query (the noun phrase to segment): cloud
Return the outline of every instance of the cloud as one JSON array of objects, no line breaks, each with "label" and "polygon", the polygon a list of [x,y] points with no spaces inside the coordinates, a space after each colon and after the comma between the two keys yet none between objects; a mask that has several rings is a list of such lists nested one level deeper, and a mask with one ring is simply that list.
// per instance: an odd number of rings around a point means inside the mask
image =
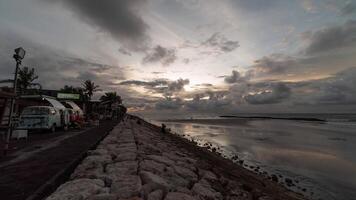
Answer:
[{"label": "cloud", "polygon": [[245,96],[244,99],[250,104],[270,104],[279,103],[286,99],[290,97],[291,93],[291,89],[286,85],[285,84],[280,82],[281,83],[272,83],[267,87],[262,90],[260,89],[251,94],[251,93]]},{"label": "cloud", "polygon": [[238,41],[235,41],[227,39],[225,36],[218,32],[216,32],[210,37],[206,40],[207,41],[202,42],[202,45],[210,47],[216,48],[221,51],[226,53],[229,52],[233,51],[240,46]]},{"label": "cloud", "polygon": [[112,37],[116,39],[126,47],[132,50],[139,51],[145,49],[149,38],[147,34],[148,25],[144,21],[140,15],[142,11],[142,7],[146,4],[146,0],[107,0],[103,1],[91,0],[53,0],[55,1],[47,0],[47,2],[60,2],[70,9],[84,21],[89,24],[99,29],[110,33]]},{"label": "cloud", "polygon": [[347,2],[343,8],[341,8],[341,14],[347,16],[345,15],[350,15],[356,12],[356,7],[355,3],[351,2]]},{"label": "cloud", "polygon": [[244,75],[241,75],[239,71],[233,70],[231,75],[229,76],[224,76],[224,82],[227,82],[225,83],[231,84],[239,82],[244,82],[250,79],[250,76],[249,72]]},{"label": "cloud", "polygon": [[0,33],[0,42],[3,46],[0,50],[0,67],[0,79],[6,79],[12,77],[14,66],[14,61],[11,57],[14,45],[21,44],[27,52],[23,62],[23,66],[27,66],[35,69],[35,72],[39,77],[38,81],[44,89],[59,89],[66,85],[80,86],[84,80],[90,79],[101,86],[102,90],[111,90],[116,88],[111,87],[115,81],[125,79],[126,77],[126,71],[119,66],[112,65],[89,59],[83,58],[46,46],[38,44],[34,44],[30,39],[21,36],[16,33]]},{"label": "cloud", "polygon": [[183,100],[179,98],[167,98],[159,101],[155,104],[155,108],[159,110],[175,110],[180,109],[183,105]]},{"label": "cloud", "polygon": [[129,51],[124,48],[120,47],[118,50],[121,54],[129,56],[133,55],[129,52]]},{"label": "cloud", "polygon": [[283,55],[279,54],[274,54],[270,56],[265,56],[260,59],[259,59],[254,62],[255,64],[251,66],[253,70],[254,70],[256,74],[279,74],[283,73],[288,69],[291,67],[296,65],[296,61],[293,59]]},{"label": "cloud", "polygon": [[292,87],[299,89],[301,92],[294,94],[294,102],[298,104],[325,105],[343,105],[356,104],[356,88],[354,87],[356,84],[356,68],[351,68],[335,74],[328,78],[310,81],[301,82]]},{"label": "cloud", "polygon": [[187,110],[194,111],[205,112],[216,113],[225,112],[229,109],[232,109],[232,100],[228,98],[227,97],[227,92],[225,91],[205,91],[207,92],[196,94],[195,93],[193,100],[185,102],[185,107]]},{"label": "cloud", "polygon": [[345,47],[353,47],[356,43],[356,20],[350,20],[340,26],[335,26],[326,28],[313,32],[308,32],[304,33],[303,38],[310,42],[305,51],[308,54],[314,54],[327,52],[333,50],[339,49]]},{"label": "cloud", "polygon": [[166,79],[156,79],[152,81],[131,80],[120,82],[119,85],[130,85],[141,86],[148,90],[149,90],[153,93],[163,94],[165,96],[169,97],[184,90],[184,86],[189,84],[189,79],[181,79],[181,78],[175,81],[174,81]]},{"label": "cloud", "polygon": [[153,63],[160,62],[162,65],[167,66],[173,63],[177,58],[175,49],[166,48],[159,45],[158,45],[146,53],[146,56],[143,58],[142,63]]}]

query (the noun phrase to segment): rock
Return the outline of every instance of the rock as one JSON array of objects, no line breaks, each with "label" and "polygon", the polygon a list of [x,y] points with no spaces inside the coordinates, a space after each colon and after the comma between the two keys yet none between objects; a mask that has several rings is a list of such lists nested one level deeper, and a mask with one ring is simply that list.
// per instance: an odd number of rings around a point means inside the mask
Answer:
[{"label": "rock", "polygon": [[103,167],[100,166],[95,168],[89,168],[88,166],[84,165],[79,165],[71,175],[70,178],[73,179],[83,178],[98,179],[103,179],[105,176]]},{"label": "rock", "polygon": [[118,176],[116,180],[112,182],[110,190],[111,193],[116,195],[120,198],[127,198],[137,196],[141,195],[140,194],[141,188],[142,186],[140,177],[135,175],[125,175],[121,176]]},{"label": "rock", "polygon": [[272,181],[277,182],[278,182],[278,177],[274,174],[273,173],[271,177]]},{"label": "rock", "polygon": [[126,153],[118,154],[116,158],[114,160],[115,162],[128,161],[132,161],[136,160],[137,154],[135,153],[128,152]]},{"label": "rock", "polygon": [[292,185],[293,183],[292,179],[288,178],[285,178],[285,182],[289,185]]},{"label": "rock", "polygon": [[140,174],[141,179],[144,184],[149,184],[152,188],[156,189],[160,189],[164,192],[168,191],[170,187],[170,185],[166,180],[159,176],[154,174],[151,172],[145,171],[141,171]]},{"label": "rock", "polygon": [[88,198],[88,200],[117,200],[117,196],[112,194],[97,194],[99,195],[95,195]]},{"label": "rock", "polygon": [[175,187],[179,186],[182,187],[187,187],[189,186],[191,181],[187,179],[184,178],[176,173],[172,167],[168,167],[166,168],[167,170],[161,176],[169,183]]},{"label": "rock", "polygon": [[136,161],[121,161],[123,162],[119,162],[107,165],[106,168],[106,173],[111,174],[120,174],[125,175],[123,174],[129,175],[133,175],[137,174],[138,162]]},{"label": "rock", "polygon": [[177,160],[176,165],[179,166],[190,169],[192,171],[196,171],[196,167],[194,165],[187,162],[179,161],[178,162]]},{"label": "rock", "polygon": [[213,172],[205,170],[199,170],[199,174],[201,178],[201,179],[205,179],[206,180],[210,183],[218,181],[218,178],[217,177]]},{"label": "rock", "polygon": [[267,196],[261,196],[263,197],[259,197],[258,200],[271,200],[273,199]]},{"label": "rock", "polygon": [[108,151],[105,149],[97,148],[97,149],[90,151],[88,151],[88,155],[100,155],[98,156],[103,155],[109,155]]},{"label": "rock", "polygon": [[207,187],[204,185],[199,183],[195,183],[192,189],[193,194],[194,194],[204,199],[219,199],[219,200],[223,199],[223,195],[222,197],[221,193],[217,192],[211,188]]},{"label": "rock", "polygon": [[184,193],[175,192],[171,192],[167,194],[164,200],[196,200],[196,198],[194,198],[194,197]]},{"label": "rock", "polygon": [[169,166],[171,166],[175,164],[175,162],[166,157],[162,156],[154,155],[148,155],[147,158],[166,165]]},{"label": "rock", "polygon": [[164,169],[165,169],[165,165],[154,161],[152,160],[144,160],[140,162],[140,170],[154,172],[152,173],[159,174],[163,173]]},{"label": "rock", "polygon": [[173,167],[175,172],[182,177],[190,181],[196,182],[198,180],[198,176],[192,171],[189,169],[183,167],[177,166],[175,166]]},{"label": "rock", "polygon": [[163,191],[161,190],[156,190],[148,194],[147,200],[162,200],[163,196]]},{"label": "rock", "polygon": [[94,195],[96,195],[102,193],[108,193],[108,189],[103,187],[105,186],[105,185],[103,181],[98,179],[75,179],[77,180],[70,181],[65,183],[58,188],[53,194],[46,198],[46,200],[79,200],[86,199]]}]

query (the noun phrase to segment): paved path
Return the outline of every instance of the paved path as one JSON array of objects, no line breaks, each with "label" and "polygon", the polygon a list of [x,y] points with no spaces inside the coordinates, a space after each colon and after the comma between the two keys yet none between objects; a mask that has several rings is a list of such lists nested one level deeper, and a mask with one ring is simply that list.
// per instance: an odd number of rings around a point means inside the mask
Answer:
[{"label": "paved path", "polygon": [[[35,191],[74,161],[81,155],[98,142],[99,140],[118,123],[113,121],[112,122],[108,121],[103,123],[99,127],[95,127],[78,134],[71,135],[71,137],[57,137],[58,141],[52,144],[45,142],[46,143],[41,150],[36,150],[23,157],[17,157],[16,162],[8,161],[1,163],[0,172],[0,200],[23,200],[32,195]],[[53,138],[49,140],[53,142]]]},{"label": "paved path", "polygon": [[190,149],[183,146],[182,139],[169,135],[164,135],[157,130],[141,123],[137,123],[137,119],[129,119],[114,128],[112,132],[100,143],[96,150],[91,151],[81,164],[76,168],[69,181],[59,187],[47,200],[114,200],[123,199],[168,200],[191,200],[198,199],[211,200],[215,199],[220,200],[233,200],[237,199],[241,200],[294,199],[296,198],[273,198],[262,191],[258,191],[243,183],[220,174],[215,173],[214,164],[209,163]]}]

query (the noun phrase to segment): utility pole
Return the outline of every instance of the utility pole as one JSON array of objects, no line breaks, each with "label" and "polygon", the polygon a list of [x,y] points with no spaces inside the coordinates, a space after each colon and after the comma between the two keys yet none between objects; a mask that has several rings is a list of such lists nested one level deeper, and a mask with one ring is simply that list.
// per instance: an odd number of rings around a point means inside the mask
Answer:
[{"label": "utility pole", "polygon": [[13,125],[12,121],[14,108],[17,95],[17,87],[18,71],[21,64],[22,60],[24,57],[26,52],[25,51],[22,47],[18,47],[20,48],[14,49],[15,53],[13,56],[16,62],[16,66],[14,78],[13,87],[14,96],[12,97],[11,102],[9,117],[8,122],[8,128],[6,140],[4,148],[4,155],[6,155],[9,148],[9,145],[13,129]]}]

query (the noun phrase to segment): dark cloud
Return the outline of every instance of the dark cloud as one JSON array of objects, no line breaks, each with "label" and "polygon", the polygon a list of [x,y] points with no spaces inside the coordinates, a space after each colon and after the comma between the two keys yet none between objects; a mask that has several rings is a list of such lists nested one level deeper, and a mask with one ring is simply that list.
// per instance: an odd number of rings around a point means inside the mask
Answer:
[{"label": "dark cloud", "polygon": [[231,84],[239,82],[244,82],[249,80],[250,78],[248,74],[242,75],[238,71],[234,70],[233,70],[231,75],[229,76],[223,76],[225,77],[224,80],[226,83]]},{"label": "dark cloud", "polygon": [[235,41],[227,39],[225,36],[218,32],[216,32],[210,37],[205,41],[201,43],[203,44],[201,45],[209,46],[215,48],[216,48],[221,51],[226,53],[229,52],[233,51],[240,46],[238,41]]},{"label": "dark cloud", "polygon": [[347,2],[344,7],[340,10],[342,15],[350,15],[356,12],[356,4],[353,2]]},{"label": "dark cloud", "polygon": [[334,75],[328,78],[316,80],[302,82],[295,85],[293,87],[300,90],[300,92],[295,92],[294,97],[294,103],[306,105],[306,104],[319,105],[343,105],[356,104],[356,87],[355,89],[356,81],[356,68],[350,68]]},{"label": "dark cloud", "polygon": [[187,110],[194,111],[204,112],[217,113],[226,112],[228,109],[232,109],[232,103],[231,99],[227,98],[227,92],[225,91],[205,91],[207,92],[195,94],[193,100],[185,102],[185,107]]},{"label": "dark cloud", "polygon": [[356,20],[349,20],[344,24],[340,26],[329,27],[313,32],[308,32],[304,33],[303,37],[309,41],[309,45],[305,51],[308,54],[313,54],[326,52],[337,49],[345,47],[353,47],[356,43]]},{"label": "dark cloud", "polygon": [[290,97],[291,93],[291,89],[286,85],[283,83],[272,83],[267,87],[262,90],[256,90],[255,93],[244,96],[244,98],[248,103],[253,104],[270,104],[279,103],[286,99]]},{"label": "dark cloud", "polygon": [[165,98],[167,99],[160,100],[155,104],[155,108],[159,110],[176,110],[182,108],[183,104],[184,103],[182,99],[178,98]]},{"label": "dark cloud", "polygon": [[189,79],[179,79],[175,81],[173,81],[166,79],[156,79],[152,81],[130,80],[126,81],[120,82],[119,85],[130,85],[141,86],[148,90],[149,90],[153,93],[158,93],[163,94],[163,95],[168,97],[173,95],[182,91],[184,91],[184,86],[189,84]]},{"label": "dark cloud", "polygon": [[130,56],[133,55],[129,52],[131,51],[126,50],[126,49],[121,47],[121,48],[118,49],[119,52],[124,55]]},{"label": "dark cloud", "polygon": [[265,56],[260,59],[256,60],[254,65],[250,66],[254,71],[254,75],[261,74],[265,74],[263,75],[272,74],[281,74],[292,68],[296,66],[296,61],[293,59],[283,55],[278,54],[274,54],[270,56]]},{"label": "dark cloud", "polygon": [[47,0],[47,2],[60,2],[69,8],[85,22],[111,34],[113,38],[115,38],[128,48],[136,51],[141,50],[146,48],[146,45],[149,38],[147,34],[148,25],[144,21],[140,15],[143,6],[146,4],[146,0],[107,0],[103,1],[91,0],[52,0]]},{"label": "dark cloud", "polygon": [[146,53],[146,55],[143,59],[142,61],[145,65],[145,63],[153,63],[160,62],[162,65],[167,66],[173,63],[177,58],[176,54],[176,50],[163,47],[159,45],[158,45]]},{"label": "dark cloud", "polygon": [[109,90],[113,89],[111,86],[115,81],[125,79],[126,73],[123,68],[87,59],[77,57],[68,53],[45,46],[39,44],[35,44],[30,40],[15,33],[7,34],[0,33],[0,42],[3,46],[0,50],[0,74],[0,79],[12,78],[15,62],[11,57],[13,53],[13,49],[21,44],[27,53],[23,61],[23,66],[27,66],[35,69],[35,73],[39,76],[38,81],[44,89],[59,89],[66,85],[80,86],[84,80],[90,79],[101,86],[102,90]]}]

